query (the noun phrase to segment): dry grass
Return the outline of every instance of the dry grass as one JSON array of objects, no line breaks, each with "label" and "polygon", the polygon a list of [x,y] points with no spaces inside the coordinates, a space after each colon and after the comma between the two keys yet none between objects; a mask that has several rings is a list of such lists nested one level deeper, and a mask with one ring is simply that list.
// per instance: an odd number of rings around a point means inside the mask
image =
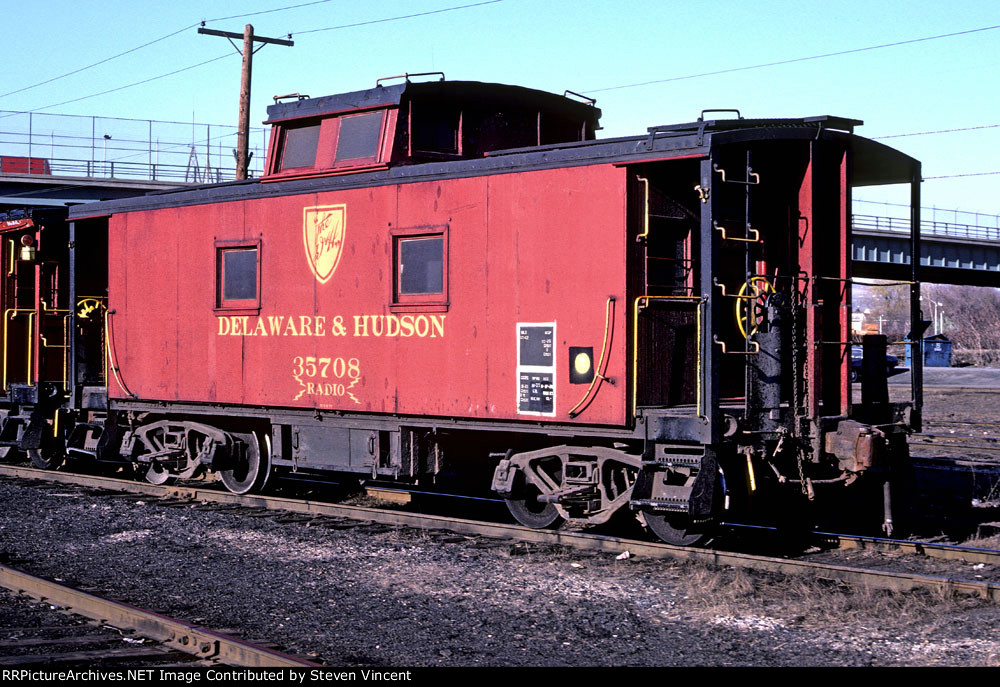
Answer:
[{"label": "dry grass", "polygon": [[905,593],[848,585],[828,579],[806,576],[785,576],[726,568],[712,568],[694,564],[684,565],[678,577],[688,608],[705,617],[759,615],[779,619],[786,624],[820,626],[850,619],[863,625],[869,624],[883,628],[896,627],[901,629],[918,625],[926,630],[945,614],[985,603],[977,599],[954,598],[944,593],[921,591]]},{"label": "dry grass", "polygon": [[963,542],[962,545],[965,546],[992,549],[1000,549],[1000,534],[987,537],[973,537]]}]

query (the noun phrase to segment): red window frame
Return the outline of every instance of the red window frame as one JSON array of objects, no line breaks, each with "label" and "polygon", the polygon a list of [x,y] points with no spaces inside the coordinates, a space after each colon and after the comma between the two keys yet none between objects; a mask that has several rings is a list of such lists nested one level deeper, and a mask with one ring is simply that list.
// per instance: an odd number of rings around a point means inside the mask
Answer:
[{"label": "red window frame", "polygon": [[[301,122],[295,122],[296,126],[282,127],[280,134],[280,146],[278,150],[278,158],[275,162],[276,171],[281,172],[294,172],[304,170],[310,170],[316,167],[320,151],[319,143],[323,132],[323,122],[316,120],[308,120]],[[285,158],[288,148],[288,138],[294,132],[303,131],[307,129],[316,129],[316,146],[313,151],[312,164],[284,167]]]},{"label": "red window frame", "polygon": [[[383,108],[326,115],[323,119],[293,120],[277,123],[273,131],[268,169],[265,181],[292,178],[297,178],[349,173],[386,167],[391,155],[398,108]],[[374,155],[337,161],[337,153],[342,120],[349,118],[373,114],[382,115],[378,128],[379,133]],[[310,166],[281,169],[287,132],[292,129],[318,123],[320,127],[314,164]]]},{"label": "red window frame", "polygon": [[[417,311],[426,312],[447,312],[449,305],[449,225],[429,226],[395,229],[390,231],[392,247],[391,256],[391,269],[393,277],[391,281],[390,311],[395,312]],[[442,241],[442,284],[440,293],[409,294],[401,292],[401,243],[410,240],[429,239],[439,237]]]},{"label": "red window frame", "polygon": [[[232,314],[237,311],[243,311],[255,314],[259,313],[261,306],[261,240],[215,240],[216,284],[214,310],[219,313]],[[226,298],[224,293],[225,283],[225,254],[229,251],[252,250],[256,251],[255,274],[255,297],[250,299],[240,299]]]}]

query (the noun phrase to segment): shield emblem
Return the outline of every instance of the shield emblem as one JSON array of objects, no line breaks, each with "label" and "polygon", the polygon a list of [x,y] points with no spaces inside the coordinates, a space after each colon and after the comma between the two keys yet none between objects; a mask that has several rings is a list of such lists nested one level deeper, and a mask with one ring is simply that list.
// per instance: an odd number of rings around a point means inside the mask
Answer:
[{"label": "shield emblem", "polygon": [[303,232],[304,244],[309,266],[320,284],[327,282],[333,274],[341,257],[346,226],[346,205],[341,205],[310,207],[304,208]]}]

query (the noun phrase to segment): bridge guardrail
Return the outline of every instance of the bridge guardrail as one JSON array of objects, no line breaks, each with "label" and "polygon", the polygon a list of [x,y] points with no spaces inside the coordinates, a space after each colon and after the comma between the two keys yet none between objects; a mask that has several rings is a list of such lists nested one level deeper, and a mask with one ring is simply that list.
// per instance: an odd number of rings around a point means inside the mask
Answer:
[{"label": "bridge guardrail", "polygon": [[[0,156],[2,172],[48,175],[208,183],[235,179],[236,128],[232,126],[105,117],[7,111],[0,109]],[[253,127],[251,131],[251,176],[261,176],[265,154],[267,134],[265,129]]]},{"label": "bridge guardrail", "polygon": [[[957,237],[981,240],[1000,241],[1000,228],[970,225],[958,223],[921,219],[921,235],[928,235]],[[910,220],[902,218],[887,217],[853,214],[853,229],[867,229],[877,231],[884,231],[909,234],[910,230]]]}]

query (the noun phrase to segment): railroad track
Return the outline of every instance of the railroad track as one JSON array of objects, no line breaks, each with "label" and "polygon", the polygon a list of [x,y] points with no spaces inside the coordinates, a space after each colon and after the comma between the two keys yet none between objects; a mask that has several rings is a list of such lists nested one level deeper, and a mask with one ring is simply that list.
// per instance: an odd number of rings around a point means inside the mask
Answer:
[{"label": "railroad track", "polygon": [[910,439],[911,447],[931,445],[936,449],[943,449],[960,450],[964,452],[971,452],[1000,453],[1000,437],[970,434],[936,433],[924,432],[912,435]]},{"label": "railroad track", "polygon": [[0,606],[3,610],[3,621],[0,627],[0,668],[32,668],[44,666],[62,671],[76,667],[99,668],[126,665],[130,668],[175,667],[200,668],[206,663],[193,655],[178,652],[148,638],[105,625],[64,610],[49,600],[42,601],[0,588]]},{"label": "railroad track", "polygon": [[[533,530],[521,526],[299,499],[256,495],[236,495],[229,492],[199,487],[157,485],[111,478],[40,470],[32,468],[0,466],[0,477],[40,480],[74,485],[97,490],[137,493],[165,499],[271,511],[309,523],[336,525],[344,520],[359,521],[430,530],[442,530],[469,536],[481,536],[569,547],[576,549],[646,557],[652,559],[670,559],[796,575],[811,575],[869,587],[899,591],[930,589],[945,593],[972,595],[1000,602],[1000,582],[974,579],[960,579],[950,576],[873,569],[851,565],[832,564],[800,558],[775,557],[730,551],[684,547],[567,530]],[[846,547],[891,550],[977,564],[1000,565],[1000,551],[915,542],[827,534],[822,536],[826,542]]]},{"label": "railroad track", "polygon": [[962,562],[972,564],[1000,565],[1000,550],[939,543],[827,533],[815,533],[816,540],[825,541],[841,549],[866,550],[889,553],[899,553],[922,556],[932,559]]},{"label": "railroad track", "polygon": [[[88,618],[103,628],[133,633],[142,639],[132,640],[137,646],[118,648],[103,648],[97,651],[66,650],[71,646],[110,642],[109,633],[77,632],[68,637],[23,639],[0,641],[0,666],[64,663],[84,663],[92,665],[96,661],[121,660],[150,662],[154,665],[163,665],[164,659],[175,664],[177,659],[171,657],[171,652],[182,652],[193,656],[202,665],[217,665],[260,668],[299,667],[317,667],[316,663],[138,607],[104,598],[89,592],[46,579],[0,564],[0,585],[16,594],[25,595],[45,602],[55,608]],[[151,646],[143,640],[151,640],[155,643]]]},{"label": "railroad track", "polygon": [[925,418],[922,423],[926,426],[943,427],[959,427],[975,429],[980,429],[986,432],[991,432],[995,435],[1000,433],[1000,424],[994,422],[990,422],[977,420],[963,420],[943,419]]},{"label": "railroad track", "polygon": [[[924,420],[924,432],[911,435],[909,440],[911,451],[924,460],[949,462],[968,468],[982,468],[988,471],[1000,471],[1000,425],[991,422],[952,420]],[[940,455],[923,455],[927,450],[932,450]]]}]

